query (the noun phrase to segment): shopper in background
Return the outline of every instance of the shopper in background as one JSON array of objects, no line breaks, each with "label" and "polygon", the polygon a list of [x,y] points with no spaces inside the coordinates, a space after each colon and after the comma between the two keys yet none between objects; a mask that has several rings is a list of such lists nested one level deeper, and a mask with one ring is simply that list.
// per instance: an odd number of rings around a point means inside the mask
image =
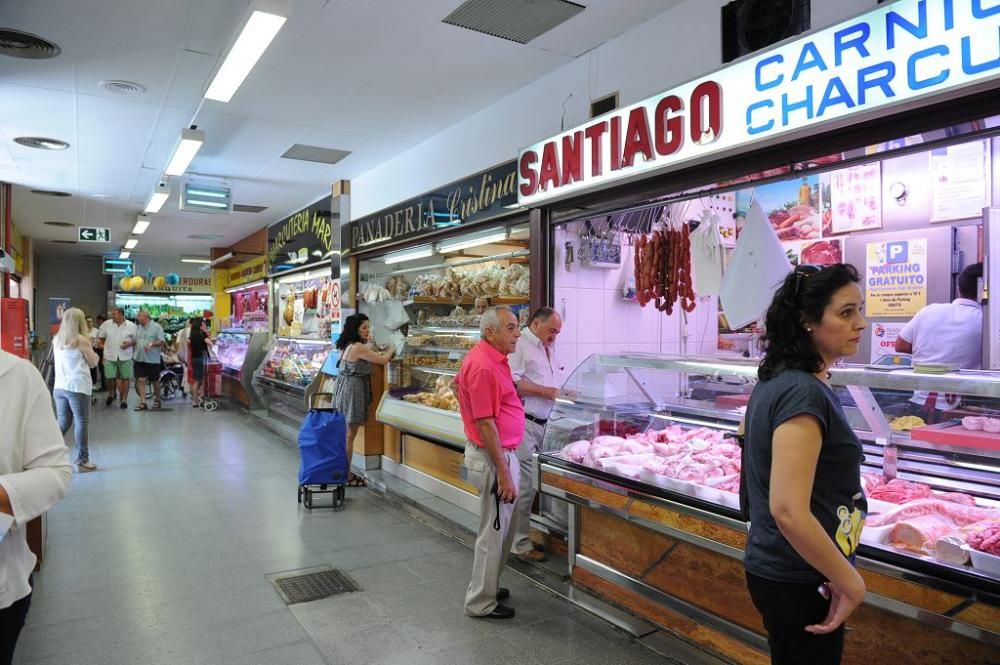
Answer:
[{"label": "shopper in background", "polygon": [[746,411],[741,502],[751,524],[744,559],[748,588],[754,604],[762,616],[774,664],[832,665],[841,663],[846,621],[865,596],[865,583],[853,565],[867,507],[860,476],[862,447],[829,383],[829,370],[840,358],[855,355],[867,324],[862,314],[863,297],[855,267],[837,263],[827,268],[800,264],[780,285],[766,314],[766,332],[761,341],[765,356],[759,367],[760,382],[754,389]]},{"label": "shopper in background", "polygon": [[101,326],[98,333],[104,352],[104,367],[108,382],[109,395],[106,400],[106,406],[110,406],[114,400],[117,392],[121,409],[127,409],[128,391],[130,381],[133,375],[133,358],[136,336],[136,325],[125,319],[123,310],[116,306],[112,311],[112,318]]},{"label": "shopper in background", "polygon": [[204,380],[205,370],[205,363],[209,356],[209,349],[214,343],[205,328],[204,320],[200,317],[191,318],[189,329],[189,358],[193,379],[191,384],[192,406],[196,408],[201,406],[201,388]]},{"label": "shopper in background", "polygon": [[98,365],[95,371],[96,375],[92,372],[95,386],[95,392],[102,392],[107,390],[106,385],[106,378],[103,363],[103,350],[99,338],[99,332],[100,328],[108,318],[102,314],[97,314],[95,324],[91,326],[90,335],[93,347],[97,354],[99,359]]},{"label": "shopper in background", "polygon": [[70,308],[64,311],[59,331],[53,339],[54,366],[55,374],[53,394],[59,427],[64,435],[73,426],[77,449],[76,464],[81,471],[93,471],[98,467],[89,460],[89,433],[90,403],[93,386],[91,370],[100,363],[86,330],[87,326],[83,311],[76,308]]},{"label": "shopper in background", "polygon": [[512,553],[527,561],[540,562],[545,561],[545,554],[532,543],[529,536],[531,512],[535,494],[533,486],[533,456],[540,448],[548,419],[558,395],[563,369],[556,357],[554,345],[562,327],[562,318],[551,307],[542,307],[532,314],[514,353],[509,358],[510,371],[518,391],[524,402],[525,422],[524,435],[517,450],[520,470],[520,479],[515,514],[515,522]]},{"label": "shopper in background", "polygon": [[48,389],[40,374],[30,363],[0,350],[0,429],[4,433],[0,438],[0,580],[5,580],[0,586],[0,665],[11,665],[17,640],[25,622],[31,599],[31,575],[37,559],[26,544],[27,523],[50,509],[66,495],[72,479],[72,469],[67,448],[52,411]]},{"label": "shopper in background", "polygon": [[511,374],[508,356],[514,352],[521,333],[516,315],[507,306],[485,310],[480,321],[481,341],[466,354],[454,383],[467,442],[464,461],[470,483],[477,487],[480,497],[480,512],[472,574],[463,609],[468,617],[507,619],[515,615],[514,609],[499,603],[510,593],[499,586],[500,576],[506,564],[514,535],[513,523],[514,505],[517,499],[520,470],[516,451],[525,433],[525,413]]},{"label": "shopper in background", "polygon": [[[359,313],[347,317],[343,331],[336,343],[336,348],[342,353],[338,362],[339,374],[334,389],[333,406],[343,414],[348,425],[346,444],[347,459],[350,466],[352,458],[355,438],[360,428],[368,419],[368,411],[372,398],[370,378],[372,364],[386,365],[394,354],[394,349],[391,345],[385,352],[376,352],[371,346],[371,323],[366,315]],[[366,486],[365,479],[351,471],[349,475],[348,486]]]},{"label": "shopper in background", "polygon": [[[895,343],[895,352],[913,354],[913,364],[934,363],[958,364],[961,369],[980,369],[982,365],[982,353],[983,311],[977,300],[979,279],[983,277],[983,263],[976,263],[965,268],[960,274],[958,280],[959,297],[950,303],[934,303],[923,308],[901,330]],[[934,410],[949,411],[959,407],[961,397],[917,390],[910,400],[911,404],[906,415],[918,415],[927,419]]]},{"label": "shopper in background", "polygon": [[165,334],[159,323],[152,321],[146,310],[140,310],[137,316],[137,342],[135,350],[135,367],[137,391],[140,400],[135,411],[147,411],[146,399],[147,393],[147,381],[152,382],[154,399],[152,408],[161,409],[160,388],[159,376],[162,370],[162,350],[165,345]]}]

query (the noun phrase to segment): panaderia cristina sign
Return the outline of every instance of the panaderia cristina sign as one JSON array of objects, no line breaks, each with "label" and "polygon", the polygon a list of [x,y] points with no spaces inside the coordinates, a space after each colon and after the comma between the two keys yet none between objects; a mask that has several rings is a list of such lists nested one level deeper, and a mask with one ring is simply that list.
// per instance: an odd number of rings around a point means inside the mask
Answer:
[{"label": "panaderia cristina sign", "polygon": [[374,214],[355,220],[345,228],[342,237],[342,247],[351,251],[369,249],[403,240],[415,238],[432,232],[471,223],[494,216],[517,204],[516,181],[516,162],[511,161]]},{"label": "panaderia cristina sign", "polygon": [[268,228],[268,244],[267,257],[272,273],[285,271],[331,258],[334,250],[333,228],[330,197],[326,197]]},{"label": "panaderia cristina sign", "polygon": [[519,156],[518,194],[521,205],[530,205],[606,183],[730,153],[779,136],[789,140],[801,134],[857,122],[876,115],[873,111],[901,105],[918,106],[959,94],[959,90],[988,89],[1000,78],[1000,2],[996,0],[899,0],[858,17],[808,35],[580,126],[523,149]]}]

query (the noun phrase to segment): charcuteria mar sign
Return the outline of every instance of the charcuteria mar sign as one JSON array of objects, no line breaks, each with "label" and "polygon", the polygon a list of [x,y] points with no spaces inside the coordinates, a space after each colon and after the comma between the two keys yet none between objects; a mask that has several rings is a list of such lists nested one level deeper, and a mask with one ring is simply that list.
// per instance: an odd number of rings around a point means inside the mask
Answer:
[{"label": "charcuteria mar sign", "polygon": [[863,15],[787,43],[633,105],[615,111],[520,151],[518,165],[518,201],[526,206],[637,175],[699,161],[779,137],[791,140],[797,134],[859,121],[876,111],[918,100],[922,104],[956,95],[972,86],[986,87],[1000,79],[1000,0],[900,0]]}]

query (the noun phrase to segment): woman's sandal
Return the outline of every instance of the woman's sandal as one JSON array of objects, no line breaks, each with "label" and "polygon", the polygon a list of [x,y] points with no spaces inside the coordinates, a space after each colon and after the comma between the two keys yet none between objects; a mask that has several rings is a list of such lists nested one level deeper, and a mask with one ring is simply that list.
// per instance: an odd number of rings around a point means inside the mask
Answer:
[{"label": "woman's sandal", "polygon": [[159,410],[163,407],[160,400],[155,400],[153,403],[153,407],[151,407],[155,410]]},{"label": "woman's sandal", "polygon": [[347,484],[348,487],[367,487],[367,482],[365,478],[356,474],[351,473]]},{"label": "woman's sandal", "polygon": [[134,411],[145,411],[149,409],[145,403],[140,403],[135,407]]}]

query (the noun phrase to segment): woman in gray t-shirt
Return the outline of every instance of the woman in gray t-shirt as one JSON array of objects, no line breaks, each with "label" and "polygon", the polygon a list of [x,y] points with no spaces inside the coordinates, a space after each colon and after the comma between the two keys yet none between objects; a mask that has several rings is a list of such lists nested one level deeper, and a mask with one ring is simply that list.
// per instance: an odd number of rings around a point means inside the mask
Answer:
[{"label": "woman in gray t-shirt", "polygon": [[744,560],[750,595],[764,622],[774,664],[836,665],[842,661],[844,622],[865,597],[865,583],[852,564],[867,508],[860,479],[861,445],[848,423],[841,406],[830,387],[828,370],[841,358],[854,355],[867,324],[862,314],[863,298],[856,269],[848,264],[825,267],[799,265],[779,287],[766,315],[766,332],[762,341],[765,357],[759,368],[760,383],[755,387],[747,408],[744,445],[744,495],[751,525]]}]

